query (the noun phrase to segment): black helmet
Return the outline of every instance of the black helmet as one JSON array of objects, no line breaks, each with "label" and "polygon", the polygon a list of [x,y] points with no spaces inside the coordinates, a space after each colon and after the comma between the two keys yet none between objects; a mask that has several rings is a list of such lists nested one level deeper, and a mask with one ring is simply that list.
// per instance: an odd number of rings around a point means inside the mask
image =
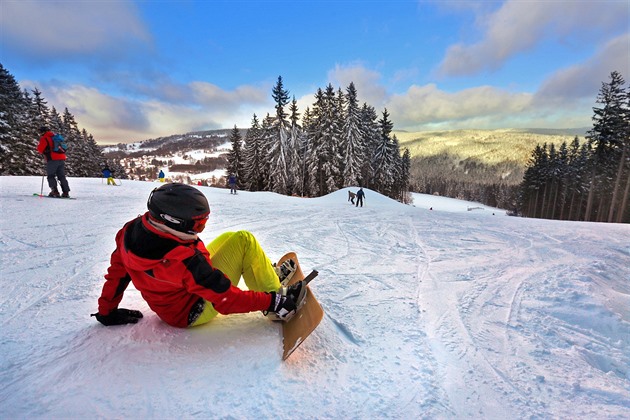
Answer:
[{"label": "black helmet", "polygon": [[39,129],[40,134],[43,134],[49,131],[49,128],[46,126],[41,126]]},{"label": "black helmet", "polygon": [[206,198],[202,192],[191,186],[185,184],[175,183],[168,183],[154,189],[151,193],[148,199],[147,206],[151,217],[157,221],[177,231],[190,234],[199,233],[203,230],[210,213],[208,202]]}]

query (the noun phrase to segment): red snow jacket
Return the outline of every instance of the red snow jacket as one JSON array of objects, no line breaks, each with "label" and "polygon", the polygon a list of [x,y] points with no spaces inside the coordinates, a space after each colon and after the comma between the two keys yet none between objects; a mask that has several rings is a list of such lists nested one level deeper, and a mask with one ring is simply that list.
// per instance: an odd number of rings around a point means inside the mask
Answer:
[{"label": "red snow jacket", "polygon": [[46,156],[47,161],[52,160],[66,160],[66,153],[53,152],[53,141],[52,139],[54,135],[52,131],[48,131],[41,136],[37,149],[38,152]]},{"label": "red snow jacket", "polygon": [[149,223],[148,212],[127,223],[116,235],[116,248],[112,255],[101,296],[98,301],[100,315],[107,315],[113,310],[117,308],[130,281],[141,294],[153,311],[165,322],[176,327],[187,327],[190,311],[194,304],[202,298],[212,303],[217,312],[223,314],[240,313],[266,310],[270,305],[272,296],[268,293],[242,290],[232,285],[230,281],[220,270],[213,268],[208,251],[201,240],[185,241],[157,229]]}]

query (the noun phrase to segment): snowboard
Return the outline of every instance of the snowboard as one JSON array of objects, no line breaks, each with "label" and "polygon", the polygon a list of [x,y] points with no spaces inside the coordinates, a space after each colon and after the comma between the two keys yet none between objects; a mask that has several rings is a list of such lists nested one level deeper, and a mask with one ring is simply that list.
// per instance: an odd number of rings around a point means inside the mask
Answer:
[{"label": "snowboard", "polygon": [[[323,318],[324,312],[309,286],[307,285],[307,292],[303,306],[298,311],[288,322],[282,322],[283,344],[283,355],[282,359],[285,360],[292,354],[317,327]],[[282,257],[277,264],[279,266],[286,260],[291,259],[296,263],[297,269],[290,281],[289,285],[296,283],[305,279],[296,254],[293,252],[289,252]],[[317,275],[316,271],[313,275]]]}]

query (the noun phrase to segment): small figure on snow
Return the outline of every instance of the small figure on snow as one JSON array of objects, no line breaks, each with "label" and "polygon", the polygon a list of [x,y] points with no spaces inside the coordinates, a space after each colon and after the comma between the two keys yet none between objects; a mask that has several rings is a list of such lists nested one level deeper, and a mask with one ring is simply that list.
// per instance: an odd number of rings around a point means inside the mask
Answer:
[{"label": "small figure on snow", "polygon": [[115,186],[116,184],[113,177],[113,171],[111,171],[109,167],[106,165],[102,172],[104,178],[107,178],[107,185],[111,185]]},{"label": "small figure on snow", "polygon": [[365,194],[362,188],[360,188],[358,192],[356,194],[357,201],[356,206],[357,208],[359,205],[360,204],[362,208],[363,204],[363,202],[365,195]]},{"label": "small figure on snow", "polygon": [[[53,132],[44,126],[39,129],[40,138],[37,150],[40,154],[44,155],[46,159],[46,169],[48,184],[51,190],[48,195],[51,197],[58,197],[69,198],[69,185],[65,175],[65,166],[66,154],[64,150],[55,151],[53,144]],[[62,193],[60,196],[57,186],[57,181],[61,185]]]},{"label": "small figure on snow", "polygon": [[351,191],[348,191],[348,201],[350,201],[353,206],[355,204],[354,200],[356,196],[356,194]]},{"label": "small figure on snow", "polygon": [[[208,202],[203,193],[191,185],[168,183],[152,190],[147,203],[148,211],[125,224],[116,236],[116,248],[111,257],[98,305],[97,320],[107,326],[138,322],[144,316],[140,311],[119,308],[126,287],[131,281],[153,311],[170,326],[185,328],[207,323],[220,313],[224,315],[260,311],[273,320],[287,321],[295,314],[306,293],[306,287],[300,282],[284,288],[297,269],[295,262],[289,260],[279,267],[274,267],[253,235],[248,231],[227,232],[220,235],[207,246],[197,237],[204,229],[210,213]],[[237,288],[241,274],[249,290]]]},{"label": "small figure on snow", "polygon": [[237,178],[235,174],[230,174],[228,180],[228,184],[230,188],[230,193],[233,194],[237,194],[236,183],[237,185]]},{"label": "small figure on snow", "polygon": [[160,170],[158,176],[160,182],[165,182],[165,175],[163,171],[164,170]]}]

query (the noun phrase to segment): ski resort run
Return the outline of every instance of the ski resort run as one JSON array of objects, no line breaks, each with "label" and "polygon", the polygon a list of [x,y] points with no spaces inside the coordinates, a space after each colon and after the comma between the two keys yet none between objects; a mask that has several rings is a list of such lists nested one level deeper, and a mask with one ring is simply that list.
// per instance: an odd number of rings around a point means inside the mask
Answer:
[{"label": "ski resort run", "polygon": [[125,180],[119,188],[105,185],[97,178],[70,178],[73,201],[32,196],[40,189],[41,177],[0,177],[0,287],[0,419],[98,418],[160,418],[447,419],[458,418],[505,419],[535,418],[608,419],[629,418],[630,406],[630,226],[508,217],[503,210],[441,197],[414,195],[414,204],[406,206],[367,189],[363,208],[347,202],[349,188],[311,199],[242,191],[232,196],[227,189],[200,187],[210,202],[211,215],[201,239],[206,243],[224,231],[251,230],[274,262],[288,251],[296,251],[304,273],[314,269],[320,273],[310,286],[326,313],[318,327],[287,361],[282,361],[281,327],[258,313],[224,316],[193,329],[174,329],[158,319],[131,285],[120,306],[142,311],[145,317],[134,325],[105,327],[89,316],[96,310],[115,235],[124,223],[146,211],[147,196],[160,183]]}]

